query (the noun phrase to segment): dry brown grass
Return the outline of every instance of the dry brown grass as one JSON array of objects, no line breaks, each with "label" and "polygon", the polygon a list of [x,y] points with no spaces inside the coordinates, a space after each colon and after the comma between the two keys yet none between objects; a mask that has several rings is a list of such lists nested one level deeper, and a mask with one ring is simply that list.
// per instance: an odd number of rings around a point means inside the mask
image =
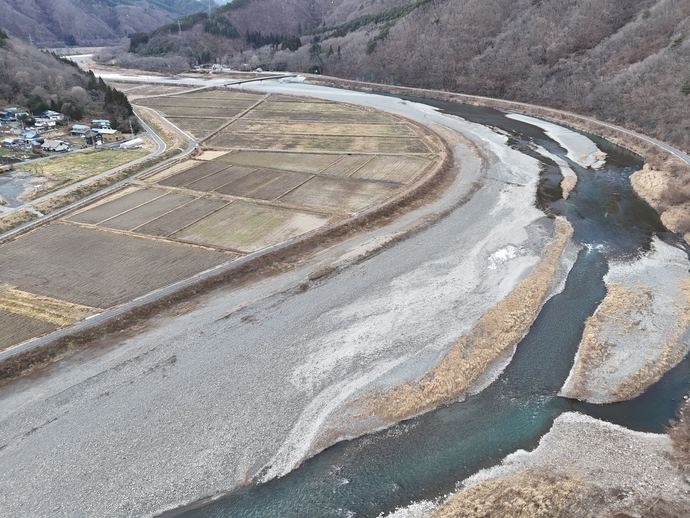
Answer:
[{"label": "dry brown grass", "polygon": [[0,234],[7,232],[25,223],[27,223],[37,218],[39,216],[25,209],[14,211],[8,214],[0,216]]},{"label": "dry brown grass", "polygon": [[673,445],[673,456],[679,469],[690,474],[690,401],[686,401],[681,407],[678,412],[676,420],[672,424],[668,432]]},{"label": "dry brown grass", "polygon": [[[643,286],[628,287],[618,284],[608,284],[607,293],[596,313],[586,321],[578,356],[572,374],[573,385],[567,392],[568,397],[584,400],[592,396],[592,387],[598,383],[593,373],[605,364],[618,344],[602,337],[602,333],[608,324],[615,323],[622,326],[624,334],[632,330],[644,315],[653,311],[651,304],[653,296],[651,289]],[[638,395],[682,359],[684,350],[677,346],[681,335],[690,323],[690,279],[680,279],[683,300],[678,303],[674,320],[676,324],[667,341],[662,348],[659,355],[647,361],[643,367],[630,375],[622,382],[613,387],[610,392],[611,397],[616,401],[628,400]]]},{"label": "dry brown grass", "polygon": [[99,309],[72,303],[19,290],[6,285],[0,285],[0,308],[11,312],[47,322],[60,326],[64,326],[78,321],[90,315],[102,311]]},{"label": "dry brown grass", "polygon": [[559,266],[559,258],[573,230],[565,220],[556,220],[553,241],[544,252],[539,262],[529,275],[515,287],[513,291],[495,306],[486,312],[473,327],[469,334],[458,339],[452,349],[419,380],[396,386],[383,393],[367,393],[359,400],[366,404],[365,414],[373,414],[387,422],[398,421],[415,415],[463,395],[481,375],[502,355],[506,353],[519,342],[536,317],[545,298],[555,284],[554,276]]},{"label": "dry brown grass", "polygon": [[580,518],[595,516],[591,509],[591,501],[596,494],[596,490],[593,485],[581,479],[536,474],[526,470],[515,475],[484,481],[452,495],[430,518],[553,518],[557,517]]},{"label": "dry brown grass", "polygon": [[660,356],[656,358],[648,360],[643,368],[627,378],[613,389],[613,396],[618,401],[627,400],[637,396],[652,383],[660,379],[662,375],[679,363],[685,355],[685,349],[678,346],[681,337],[690,324],[690,278],[684,278],[677,281],[681,285],[682,301],[678,301],[674,317],[674,327],[667,341],[662,348]]}]

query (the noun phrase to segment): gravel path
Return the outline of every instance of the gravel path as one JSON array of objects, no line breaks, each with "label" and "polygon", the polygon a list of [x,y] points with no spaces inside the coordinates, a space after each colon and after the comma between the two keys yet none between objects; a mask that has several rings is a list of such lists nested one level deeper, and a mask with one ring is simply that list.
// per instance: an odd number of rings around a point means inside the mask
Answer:
[{"label": "gravel path", "polygon": [[[554,223],[532,206],[539,169],[537,162],[505,146],[506,137],[424,107],[392,99],[310,86],[305,91],[375,106],[464,133],[482,148],[483,166],[474,149],[458,138],[452,145],[462,173],[440,201],[407,214],[387,227],[363,233],[320,253],[293,271],[241,289],[220,291],[206,297],[198,309],[174,318],[156,320],[146,331],[107,347],[87,351],[51,367],[47,373],[6,386],[0,398],[0,516],[146,516],[245,484],[269,463],[275,475],[291,470],[309,452],[323,425],[340,406],[370,388],[388,386],[419,376],[444,353],[451,343],[528,274],[549,241]],[[450,213],[432,225],[360,262],[358,256],[451,209]],[[330,265],[341,266],[339,274],[308,282],[309,274]],[[274,85],[272,90],[292,92],[293,85]]]}]

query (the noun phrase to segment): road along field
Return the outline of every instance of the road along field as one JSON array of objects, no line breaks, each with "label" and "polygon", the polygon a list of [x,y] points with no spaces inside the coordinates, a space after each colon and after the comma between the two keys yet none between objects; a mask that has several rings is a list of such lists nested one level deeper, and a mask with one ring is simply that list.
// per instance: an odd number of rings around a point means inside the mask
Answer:
[{"label": "road along field", "polygon": [[336,102],[305,102],[302,98],[217,90],[199,90],[175,95],[142,98],[137,103],[160,114],[201,144],[191,159],[177,163],[122,188],[51,223],[0,246],[0,350],[99,313],[238,258],[330,226],[409,190],[420,179],[441,167],[443,146],[436,136],[401,118]]}]

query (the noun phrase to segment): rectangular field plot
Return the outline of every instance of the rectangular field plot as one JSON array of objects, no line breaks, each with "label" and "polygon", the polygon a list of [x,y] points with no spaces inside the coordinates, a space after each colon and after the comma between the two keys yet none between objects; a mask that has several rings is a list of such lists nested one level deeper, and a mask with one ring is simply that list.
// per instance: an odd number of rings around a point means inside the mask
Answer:
[{"label": "rectangular field plot", "polygon": [[223,209],[175,234],[172,237],[185,241],[247,252],[255,251],[305,233],[325,225],[330,220],[328,216],[305,213],[274,207],[242,202],[236,202]]},{"label": "rectangular field plot", "polygon": [[[134,97],[155,95],[159,95],[170,94],[180,92],[186,89],[187,87],[166,86],[162,85],[145,85],[132,89],[130,95]],[[119,89],[121,88],[113,87]]]},{"label": "rectangular field plot", "polygon": [[211,192],[220,188],[229,183],[233,182],[246,176],[257,169],[256,168],[237,166],[229,166],[221,171],[191,183],[186,186],[186,188],[203,192]]},{"label": "rectangular field plot", "polygon": [[271,152],[269,151],[259,152],[255,151],[241,151],[233,153],[229,153],[217,159],[220,161],[238,165],[275,168],[295,171],[310,172],[318,172],[334,163],[340,156],[331,154],[305,153]]},{"label": "rectangular field plot", "polygon": [[348,177],[353,174],[365,164],[371,161],[374,157],[371,155],[343,155],[342,158],[330,166],[322,170],[321,173],[324,174],[337,176]]},{"label": "rectangular field plot", "polygon": [[243,133],[231,133],[228,128],[212,138],[208,142],[209,147],[279,150],[329,151],[350,152],[412,153],[430,153],[429,149],[422,140],[414,138],[358,137],[315,136],[251,134]]},{"label": "rectangular field plot", "polygon": [[202,271],[231,260],[232,256],[226,253],[164,241],[60,223],[55,223],[36,230],[0,247],[0,283],[15,286],[21,290],[92,307],[107,308],[129,301],[137,297],[184,279]]},{"label": "rectangular field plot", "polygon": [[232,118],[236,116],[247,108],[227,107],[220,108],[207,106],[203,107],[173,106],[152,106],[150,107],[166,116],[171,117],[189,116],[190,117],[217,117]]},{"label": "rectangular field plot", "polygon": [[185,99],[201,99],[217,101],[228,100],[243,100],[256,102],[264,97],[264,94],[258,94],[228,90],[210,90],[206,91],[200,91],[178,96]]},{"label": "rectangular field plot", "polygon": [[309,97],[302,97],[286,94],[272,94],[268,102],[289,102],[296,103],[294,102],[311,103],[332,103],[332,101],[321,99]]},{"label": "rectangular field plot", "polygon": [[273,200],[293,189],[308,180],[311,176],[307,174],[303,173],[265,169],[259,169],[244,177],[230,183],[218,189],[217,192],[224,194],[267,200]]},{"label": "rectangular field plot", "polygon": [[310,207],[325,207],[352,213],[356,212],[373,205],[391,196],[400,189],[400,185],[387,183],[359,181],[328,177],[316,176],[293,191],[280,198],[280,200],[292,204]]},{"label": "rectangular field plot", "polygon": [[199,161],[196,165],[176,174],[167,177],[158,181],[160,185],[172,187],[182,187],[208,176],[218,172],[228,167],[227,163],[215,161]]},{"label": "rectangular field plot", "polygon": [[241,119],[231,125],[231,131],[258,133],[272,133],[292,135],[322,135],[345,136],[367,136],[390,137],[416,137],[417,135],[408,124],[400,124],[336,123],[318,122],[314,121],[308,122],[290,122],[246,121]]},{"label": "rectangular field plot", "polygon": [[279,121],[311,121],[341,123],[378,123],[385,124],[393,122],[391,118],[381,114],[359,111],[342,112],[332,111],[320,111],[316,109],[306,111],[297,111],[281,110],[279,105],[284,103],[278,103],[278,108],[269,110],[260,110],[261,105],[247,113],[243,118],[252,120]]},{"label": "rectangular field plot", "polygon": [[253,100],[233,99],[214,99],[192,98],[181,96],[161,97],[157,97],[138,100],[138,104],[150,107],[179,107],[196,108],[215,107],[221,109],[227,108],[240,109],[246,109],[257,103]]},{"label": "rectangular field plot", "polygon": [[300,112],[344,113],[367,113],[366,111],[353,106],[329,102],[322,102],[318,103],[297,101],[289,102],[276,102],[272,100],[267,100],[257,106],[256,111],[270,111],[274,110]]},{"label": "rectangular field plot", "polygon": [[160,191],[144,189],[138,189],[136,190],[127,190],[124,195],[114,197],[106,198],[106,202],[95,206],[86,210],[72,215],[67,218],[70,221],[88,224],[97,224],[102,221],[113,217],[123,212],[144,204],[166,194]]},{"label": "rectangular field plot", "polygon": [[425,158],[410,156],[378,156],[354,173],[351,177],[355,178],[385,180],[408,183],[424,171],[431,161]]},{"label": "rectangular field plot", "polygon": [[100,223],[99,226],[119,230],[131,230],[186,204],[194,200],[193,196],[177,194],[166,194],[166,195]]},{"label": "rectangular field plot", "polygon": [[147,235],[162,237],[166,237],[174,233],[179,231],[228,204],[228,202],[222,200],[198,198],[190,203],[173,211],[163,215],[156,219],[134,229],[135,232]]},{"label": "rectangular field plot", "polygon": [[27,340],[51,332],[59,327],[54,324],[26,316],[0,309],[0,351]]},{"label": "rectangular field plot", "polygon": [[205,118],[183,117],[169,117],[168,120],[188,134],[197,139],[203,138],[204,137],[219,129],[223,125],[227,123],[229,119],[221,118]]}]

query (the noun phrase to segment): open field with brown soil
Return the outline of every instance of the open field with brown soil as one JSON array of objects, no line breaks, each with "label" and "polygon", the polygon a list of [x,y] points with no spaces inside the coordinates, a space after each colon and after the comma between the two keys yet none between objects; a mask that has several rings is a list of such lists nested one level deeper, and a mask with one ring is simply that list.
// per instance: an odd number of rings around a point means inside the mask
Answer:
[{"label": "open field with brown soil", "polygon": [[225,118],[219,118],[215,117],[211,118],[189,117],[167,117],[170,121],[190,136],[196,139],[200,139],[219,129],[222,126],[227,123],[229,119]]},{"label": "open field with brown soil", "polygon": [[285,122],[240,120],[233,123],[228,129],[235,132],[242,132],[291,135],[315,135],[393,137],[417,137],[411,126],[402,123],[390,124],[344,123],[331,123],[311,121],[307,122]]},{"label": "open field with brown soil", "polygon": [[318,172],[332,164],[343,155],[311,153],[286,153],[266,151],[240,151],[233,153],[229,153],[219,158],[220,161],[237,165],[274,168],[306,172]]},{"label": "open field with brown soil", "polygon": [[0,351],[31,338],[45,334],[58,328],[58,326],[44,321],[0,309]]},{"label": "open field with brown soil", "polygon": [[36,230],[0,247],[0,283],[14,286],[23,291],[92,307],[109,308],[233,259],[232,255],[201,248],[60,223],[55,223]]},{"label": "open field with brown soil", "polygon": [[395,194],[401,187],[400,185],[378,182],[367,182],[344,179],[316,176],[310,180],[281,198],[281,201],[293,204],[314,207],[324,207],[335,210],[353,213],[364,209]]},{"label": "open field with brown soil", "polygon": [[208,146],[218,148],[260,149],[275,150],[317,151],[326,150],[337,152],[405,153],[429,154],[431,151],[422,140],[415,138],[357,137],[351,136],[326,136],[238,133],[234,133],[230,128],[226,128],[207,142]]},{"label": "open field with brown soil", "polygon": [[174,236],[182,240],[212,246],[218,246],[248,252],[260,249],[271,244],[308,232],[326,224],[329,218],[326,216],[311,214],[242,202],[235,202],[201,221],[187,228]]}]

